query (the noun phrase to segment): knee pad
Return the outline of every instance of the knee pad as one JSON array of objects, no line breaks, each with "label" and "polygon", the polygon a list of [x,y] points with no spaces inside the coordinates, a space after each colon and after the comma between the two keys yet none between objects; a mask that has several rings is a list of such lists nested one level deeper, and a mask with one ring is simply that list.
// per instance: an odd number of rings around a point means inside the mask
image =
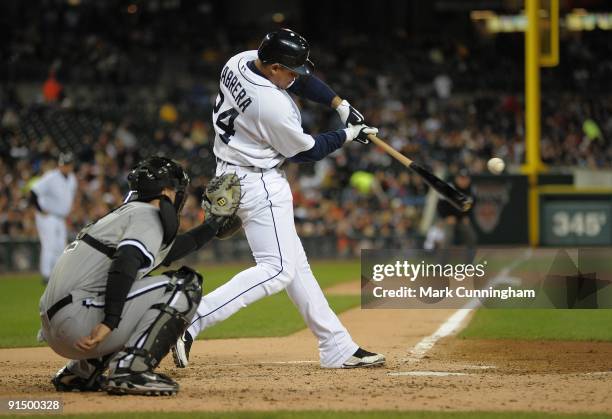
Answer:
[{"label": "knee pad", "polygon": [[202,296],[202,292],[203,276],[196,271],[186,266],[182,266],[181,268],[175,271],[167,271],[162,274],[168,276],[170,280],[165,292],[182,292],[189,303],[189,311],[193,308],[194,312],[190,317],[195,313],[195,310],[199,304]]},{"label": "knee pad", "polygon": [[[202,295],[202,276],[191,268],[183,267],[176,271],[167,271],[162,274],[171,278],[167,286],[165,295],[170,294],[166,302],[154,304],[151,308],[160,312],[145,334],[146,338],[139,347],[129,347],[124,349],[123,361],[130,359],[128,369],[139,372],[154,369],[168,353],[177,340],[184,332],[195,314]],[[184,296],[182,300],[180,293]]]}]

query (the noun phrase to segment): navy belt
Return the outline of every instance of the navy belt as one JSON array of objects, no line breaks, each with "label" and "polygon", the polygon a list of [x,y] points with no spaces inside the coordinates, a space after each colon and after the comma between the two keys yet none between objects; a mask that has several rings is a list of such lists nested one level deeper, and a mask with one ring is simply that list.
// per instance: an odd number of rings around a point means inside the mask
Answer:
[{"label": "navy belt", "polygon": [[217,164],[223,164],[233,166],[250,169],[260,169],[254,166],[246,166],[233,163],[226,161],[217,157],[216,160]]},{"label": "navy belt", "polygon": [[240,165],[226,161],[217,157],[216,156],[216,160],[217,164],[223,164],[242,168],[256,171],[269,170],[274,169],[280,167],[281,164],[269,169],[262,168],[254,166],[250,166]]}]

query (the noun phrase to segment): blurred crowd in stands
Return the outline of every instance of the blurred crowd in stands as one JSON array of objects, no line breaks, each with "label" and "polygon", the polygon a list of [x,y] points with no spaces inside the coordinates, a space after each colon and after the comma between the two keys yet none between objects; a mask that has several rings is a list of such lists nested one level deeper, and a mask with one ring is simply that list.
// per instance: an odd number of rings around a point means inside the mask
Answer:
[{"label": "blurred crowd in stands", "polygon": [[[218,88],[218,71],[231,54],[256,46],[265,29],[252,34],[252,39],[233,41],[218,30],[214,38],[205,39],[187,22],[178,32],[161,40],[156,21],[127,30],[128,26],[85,25],[94,18],[48,12],[40,25],[24,28],[3,46],[2,55],[14,59],[4,71],[0,98],[0,236],[36,237],[32,209],[27,199],[30,184],[54,163],[59,150],[70,149],[77,154],[78,195],[69,221],[72,233],[119,205],[126,192],[125,174],[140,158],[159,153],[182,161],[192,176],[191,194],[182,217],[184,230],[200,222],[199,198],[216,164],[211,150],[215,135],[210,122],[211,106]],[[365,37],[338,34],[333,43],[312,42],[311,59],[317,64],[317,74],[359,109],[393,147],[442,173],[466,168],[472,173],[482,173],[490,156],[502,157],[509,165],[520,165],[524,159],[523,65],[517,39],[482,42],[421,41],[392,37],[381,43]],[[362,246],[414,246],[428,188],[424,183],[373,145],[352,144],[316,164],[285,166],[294,191],[296,225],[301,236],[328,236],[336,240],[339,252],[349,255]],[[562,44],[561,67],[542,71],[542,159],[551,166],[611,167],[612,161],[612,44],[593,34],[588,38],[575,37]],[[340,121],[334,111],[300,101],[305,131],[315,133],[340,128]],[[36,84],[38,91],[36,100],[25,100],[22,86]],[[499,52],[505,41],[511,47]]]}]

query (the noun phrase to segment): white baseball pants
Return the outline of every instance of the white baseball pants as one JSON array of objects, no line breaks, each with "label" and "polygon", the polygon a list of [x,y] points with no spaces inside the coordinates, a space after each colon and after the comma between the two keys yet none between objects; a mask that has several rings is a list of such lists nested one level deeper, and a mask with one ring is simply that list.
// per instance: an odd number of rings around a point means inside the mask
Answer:
[{"label": "white baseball pants", "polygon": [[42,214],[37,212],[35,216],[35,220],[41,247],[39,266],[41,275],[49,279],[54,266],[61,255],[67,243],[67,229],[65,219],[51,214]]},{"label": "white baseball pants", "polygon": [[321,366],[327,368],[338,368],[359,348],[329,305],[311,270],[294,224],[292,193],[283,171],[279,169],[262,170],[219,163],[217,167],[217,175],[235,171],[241,180],[243,199],[239,213],[256,265],[238,274],[225,284],[203,297],[188,332],[195,338],[199,332],[227,318],[242,308],[264,297],[285,289],[310,329],[318,339]]}]

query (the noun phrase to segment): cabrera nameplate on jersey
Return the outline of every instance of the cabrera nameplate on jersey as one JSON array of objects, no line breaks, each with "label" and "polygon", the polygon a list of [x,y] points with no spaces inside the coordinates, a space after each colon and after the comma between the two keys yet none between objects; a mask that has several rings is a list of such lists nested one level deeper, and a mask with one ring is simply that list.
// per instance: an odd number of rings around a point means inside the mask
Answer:
[{"label": "cabrera nameplate on jersey", "polygon": [[220,74],[219,92],[213,110],[213,118],[215,133],[214,154],[220,159],[233,165],[267,169],[277,167],[286,159],[311,148],[314,144],[314,138],[302,131],[300,110],[289,94],[284,90],[277,87],[267,79],[249,68],[248,63],[257,59],[257,51],[253,50],[238,54],[229,59]]}]

